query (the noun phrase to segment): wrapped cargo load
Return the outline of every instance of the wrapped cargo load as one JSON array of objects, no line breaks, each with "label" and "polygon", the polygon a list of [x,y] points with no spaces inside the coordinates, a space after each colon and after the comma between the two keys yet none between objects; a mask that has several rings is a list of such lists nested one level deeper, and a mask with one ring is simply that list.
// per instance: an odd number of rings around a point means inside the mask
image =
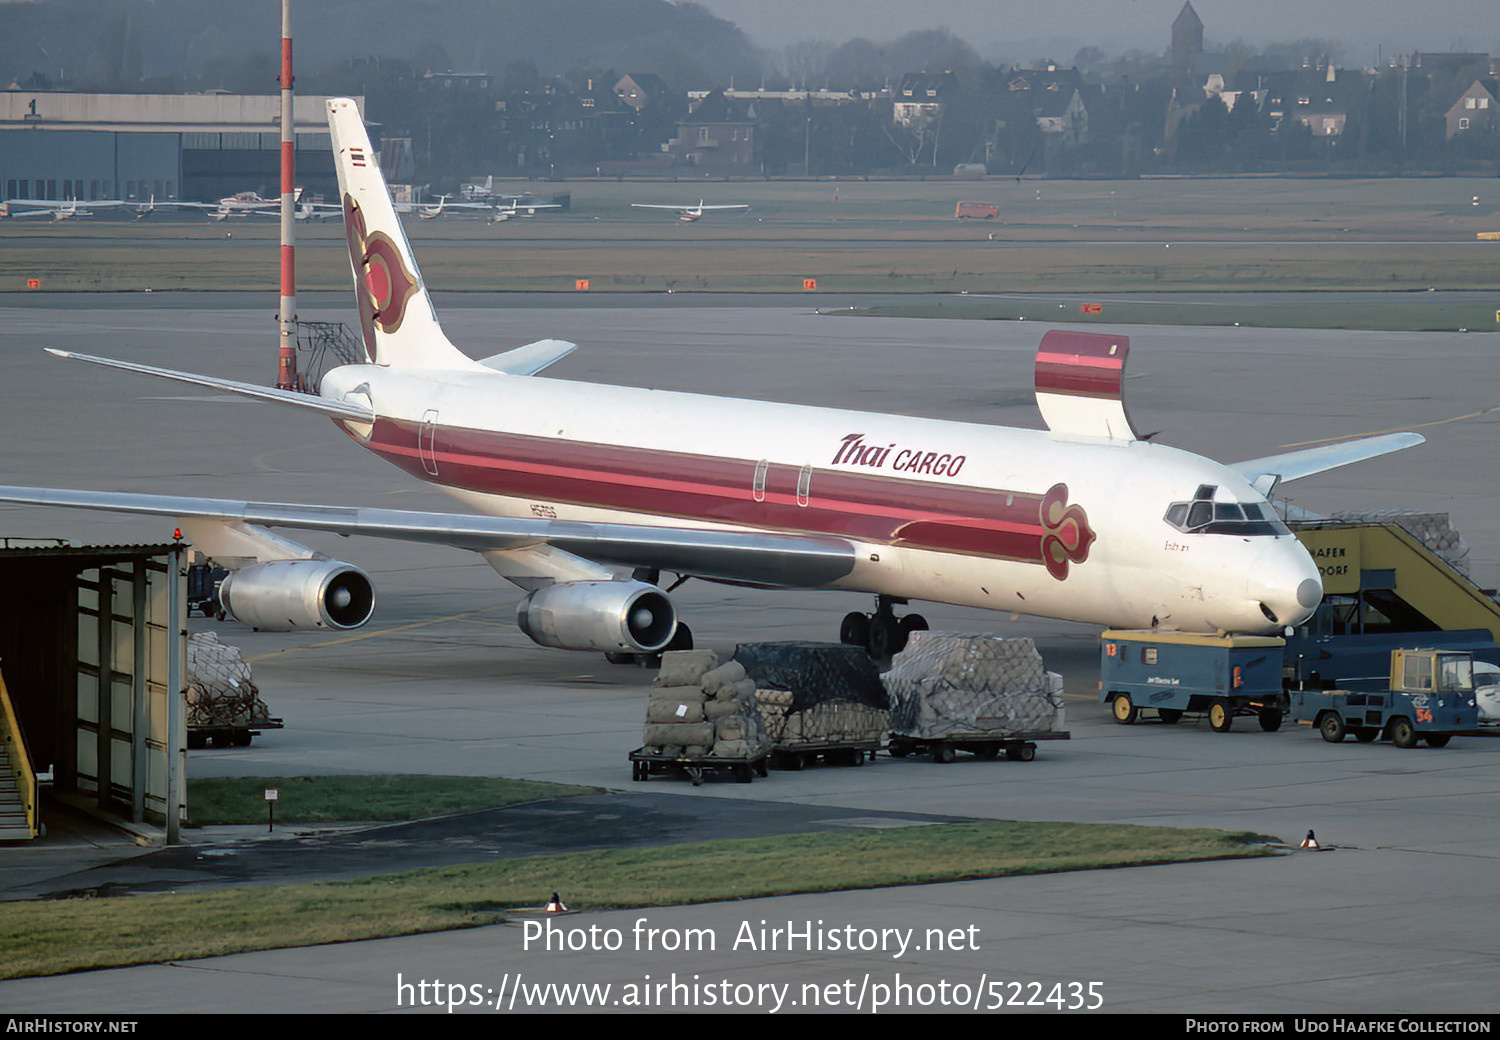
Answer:
[{"label": "wrapped cargo load", "polygon": [[[771,747],[764,724],[754,706],[754,684],[748,680],[742,667],[732,661],[721,666],[711,651],[683,651],[664,653],[661,684],[648,699],[641,755],[673,758],[722,758],[746,760],[762,757]],[[694,685],[677,685],[686,678],[692,678]]]},{"label": "wrapped cargo load", "polygon": [[884,710],[889,704],[885,688],[873,662],[863,648],[840,644],[805,642],[739,644],[732,660],[739,663],[758,688],[782,690],[792,693],[791,710],[798,711],[832,701],[856,702]]},{"label": "wrapped cargo load", "polygon": [[682,651],[672,651],[662,654],[662,663],[655,682],[656,687],[699,687],[704,674],[719,667],[717,653],[712,650],[686,650]]},{"label": "wrapped cargo load", "polygon": [[246,746],[256,730],[281,727],[281,720],[272,718],[253,681],[250,666],[244,661],[238,648],[220,642],[214,632],[199,632],[188,637],[186,660],[186,722],[190,747],[205,747],[210,740],[223,745]]},{"label": "wrapped cargo load", "polygon": [[1064,726],[1064,703],[1060,680],[1045,670],[1041,657],[1030,638],[1002,639],[993,636],[914,631],[906,648],[893,659],[892,669],[883,676],[891,702],[891,733],[926,740],[1059,732]]},{"label": "wrapped cargo load", "polygon": [[741,644],[733,659],[741,664],[756,687],[755,697],[767,731],[777,748],[879,745],[886,735],[888,718],[886,692],[874,665],[863,648],[839,644],[793,642]]}]

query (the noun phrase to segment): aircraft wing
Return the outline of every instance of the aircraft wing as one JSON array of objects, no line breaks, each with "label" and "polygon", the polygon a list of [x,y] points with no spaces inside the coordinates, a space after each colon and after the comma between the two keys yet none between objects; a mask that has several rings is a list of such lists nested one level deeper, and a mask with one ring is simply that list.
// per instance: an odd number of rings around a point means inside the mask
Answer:
[{"label": "aircraft wing", "polygon": [[1425,438],[1413,432],[1397,432],[1324,445],[1292,452],[1232,464],[1228,467],[1238,472],[1265,494],[1278,483],[1294,480],[1424,443]]},{"label": "aircraft wing", "polygon": [[653,567],[703,578],[785,587],[816,588],[826,586],[854,569],[855,547],[844,539],[751,531],[731,532],[624,524],[599,524],[553,520],[497,518],[465,514],[244,501],[134,493],[0,486],[0,502],[239,522],[263,526],[367,536],[457,547],[474,551],[511,550],[547,544],[600,563],[628,567]]},{"label": "aircraft wing", "polygon": [[224,208],[220,204],[189,201],[174,200],[158,201],[153,200],[150,205],[156,209],[167,210],[167,209],[192,211],[212,214],[220,211]]}]

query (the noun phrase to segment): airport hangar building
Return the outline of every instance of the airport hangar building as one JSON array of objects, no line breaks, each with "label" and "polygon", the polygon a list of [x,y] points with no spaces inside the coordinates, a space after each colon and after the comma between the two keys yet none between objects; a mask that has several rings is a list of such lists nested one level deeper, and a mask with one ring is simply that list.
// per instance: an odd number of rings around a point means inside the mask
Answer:
[{"label": "airport hangar building", "polygon": [[[169,201],[180,200],[209,201],[244,191],[256,191],[266,198],[279,197],[280,95],[193,94],[105,94],[22,90],[14,87],[0,91],[0,186],[4,199]],[[311,193],[337,194],[324,96],[294,98],[297,184]]]}]

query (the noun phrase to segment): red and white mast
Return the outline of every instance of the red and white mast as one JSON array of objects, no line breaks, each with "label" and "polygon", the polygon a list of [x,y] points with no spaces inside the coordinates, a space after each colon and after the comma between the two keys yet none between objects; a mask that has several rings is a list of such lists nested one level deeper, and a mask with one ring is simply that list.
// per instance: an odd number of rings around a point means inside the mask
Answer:
[{"label": "red and white mast", "polygon": [[277,387],[283,389],[297,389],[296,320],[294,234],[295,129],[293,107],[292,44],[290,0],[281,0],[281,118],[280,163],[281,185],[280,224],[280,258],[279,355]]}]

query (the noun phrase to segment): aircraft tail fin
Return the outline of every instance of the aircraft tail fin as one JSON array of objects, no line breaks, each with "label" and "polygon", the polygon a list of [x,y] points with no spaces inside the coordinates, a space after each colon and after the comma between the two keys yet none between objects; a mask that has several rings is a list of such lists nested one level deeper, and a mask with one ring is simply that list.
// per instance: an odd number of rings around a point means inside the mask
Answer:
[{"label": "aircraft tail fin", "polygon": [[448,340],[441,327],[379,167],[379,156],[371,146],[361,114],[352,98],[330,98],[327,103],[329,123],[365,351],[371,362],[392,367],[442,369],[479,367]]},{"label": "aircraft tail fin", "polygon": [[1129,346],[1127,337],[1065,330],[1051,330],[1043,336],[1036,359],[1035,372],[1036,402],[1052,434],[1068,437],[1094,437],[1125,441],[1138,439],[1124,402],[1124,373]]}]

